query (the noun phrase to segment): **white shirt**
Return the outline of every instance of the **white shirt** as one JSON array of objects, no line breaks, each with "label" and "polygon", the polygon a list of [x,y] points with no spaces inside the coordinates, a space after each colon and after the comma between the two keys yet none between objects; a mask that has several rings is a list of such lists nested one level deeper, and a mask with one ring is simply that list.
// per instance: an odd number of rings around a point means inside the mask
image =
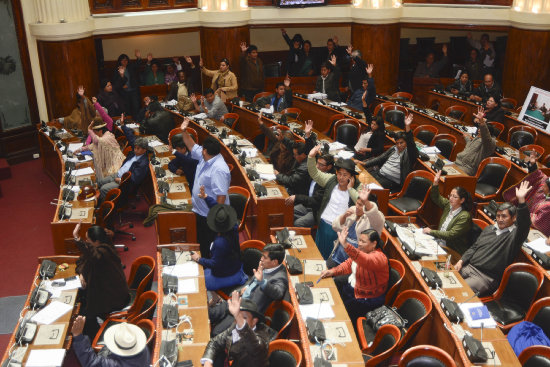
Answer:
[{"label": "white shirt", "polygon": [[314,188],[316,183],[313,179],[310,184],[309,193],[309,197],[312,197],[314,192]]},{"label": "white shirt", "polygon": [[497,223],[494,224],[495,229],[495,233],[498,237],[501,234],[506,232],[507,231],[511,232],[513,230],[516,228],[515,224],[512,225],[501,230],[499,228]]},{"label": "white shirt", "polygon": [[331,225],[334,220],[348,209],[349,197],[349,193],[347,189],[343,191],[338,188],[340,187],[335,186],[331,194],[329,202],[325,208],[320,218]]}]

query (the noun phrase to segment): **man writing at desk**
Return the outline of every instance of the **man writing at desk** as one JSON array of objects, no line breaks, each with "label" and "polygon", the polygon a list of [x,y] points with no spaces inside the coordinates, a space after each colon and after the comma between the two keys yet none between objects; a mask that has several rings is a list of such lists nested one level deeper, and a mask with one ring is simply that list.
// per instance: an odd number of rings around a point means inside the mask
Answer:
[{"label": "man writing at desk", "polygon": [[502,203],[497,210],[495,224],[484,229],[476,241],[469,249],[465,251],[462,257],[455,266],[472,290],[481,295],[487,295],[497,289],[505,269],[514,261],[529,233],[531,222],[528,208],[525,202],[525,197],[531,188],[525,180],[516,190],[516,195],[519,204],[517,208],[509,203]]},{"label": "man writing at desk", "polygon": [[209,229],[206,219],[208,214],[209,209],[205,201],[199,197],[200,187],[204,186],[206,194],[211,197],[216,199],[219,204],[225,204],[229,205],[229,200],[228,191],[231,179],[229,168],[220,153],[221,148],[218,140],[210,136],[203,141],[203,146],[197,145],[186,130],[189,124],[189,119],[185,117],[181,125],[183,141],[191,153],[191,158],[199,162],[196,169],[192,192],[192,199],[193,211],[196,216],[197,239],[200,245],[200,250],[203,257],[210,258],[210,246],[216,234]]}]

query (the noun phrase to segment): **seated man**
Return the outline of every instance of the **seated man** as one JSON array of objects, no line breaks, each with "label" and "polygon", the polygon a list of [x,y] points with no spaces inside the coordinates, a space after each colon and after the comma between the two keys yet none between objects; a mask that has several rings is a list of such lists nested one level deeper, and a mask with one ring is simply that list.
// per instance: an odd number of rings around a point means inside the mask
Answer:
[{"label": "seated man", "polygon": [[305,143],[298,142],[293,145],[294,164],[288,173],[280,173],[275,170],[277,184],[278,183],[285,186],[289,195],[300,194],[306,194],[311,180],[308,173],[307,166],[307,155]]},{"label": "seated man", "polygon": [[528,208],[525,202],[525,197],[531,188],[525,180],[516,190],[516,196],[519,204],[517,208],[508,202],[500,205],[497,211],[495,224],[484,229],[476,241],[469,249],[465,251],[462,257],[455,266],[472,290],[481,295],[486,295],[495,291],[499,285],[506,267],[513,263],[529,233],[531,222]]},{"label": "seated man", "polygon": [[271,108],[273,105],[273,112],[280,112],[287,108],[292,107],[292,91],[290,87],[290,80],[287,76],[282,84],[281,82],[276,84],[275,93],[271,95],[260,98],[256,101],[257,106],[261,108]]},{"label": "seated man", "polygon": [[340,77],[340,72],[336,65],[336,56],[333,55],[329,62],[324,62],[321,66],[320,71],[320,75],[317,77],[315,89],[312,93],[322,93],[326,94],[328,99],[334,101],[340,101],[339,83]]},{"label": "seated man", "polygon": [[[290,206],[294,205],[294,226],[299,227],[312,227],[315,225],[318,214],[317,212],[319,209],[324,195],[325,189],[313,180],[311,180],[307,194],[297,194],[291,195],[285,200],[285,204]],[[328,153],[317,158],[316,168],[322,172],[334,174],[334,157]]]},{"label": "seated man", "polygon": [[[282,263],[285,257],[285,251],[283,245],[279,244],[269,244],[264,247],[258,268],[254,270],[254,274],[245,285],[241,292],[243,298],[250,300],[257,305],[257,309],[260,314],[264,314],[266,310],[273,301],[282,300],[288,292],[288,279],[286,269]],[[217,335],[228,328],[234,320],[233,316],[228,311],[228,306],[227,302],[223,301],[211,307],[210,306],[208,311],[210,320],[213,325],[212,334]]]},{"label": "seated man", "polygon": [[479,85],[479,87],[474,90],[469,99],[478,102],[485,101],[492,96],[500,100],[502,97],[502,91],[500,85],[494,81],[492,74],[485,74],[483,83]]},{"label": "seated man", "polygon": [[182,134],[174,134],[171,139],[171,145],[175,152],[174,151],[175,158],[170,161],[168,165],[168,168],[171,172],[180,176],[185,176],[188,182],[190,189],[193,190],[193,187],[198,160],[192,158],[191,154],[184,143]]},{"label": "seated man", "polygon": [[163,143],[168,144],[168,138],[169,132],[174,128],[174,122],[172,114],[164,109],[158,101],[151,101],[149,104],[145,119],[140,127],[140,133],[148,135],[156,135]]},{"label": "seated man", "polygon": [[473,86],[471,80],[469,79],[469,75],[467,71],[463,71],[458,79],[457,79],[451,84],[446,88],[447,91],[452,93],[455,95],[459,95],[469,97],[473,91]]},{"label": "seated man", "polygon": [[197,111],[205,113],[208,117],[213,119],[220,120],[222,116],[229,112],[228,111],[227,108],[222,100],[218,95],[214,93],[212,88],[205,89],[201,98],[201,103],[199,107],[196,96],[191,94],[191,101],[193,102],[194,106]]},{"label": "seated man", "polygon": [[496,146],[496,140],[492,135],[492,130],[488,129],[487,121],[484,115],[483,108],[476,115],[476,119],[479,124],[478,131],[479,132],[475,138],[471,138],[469,134],[464,134],[466,144],[462,152],[457,154],[455,162],[464,172],[471,176],[475,175],[480,164],[484,159],[492,155]]},{"label": "seated man", "polygon": [[419,154],[415,144],[413,134],[410,127],[413,119],[412,113],[405,117],[405,132],[398,132],[395,138],[396,145],[377,157],[366,160],[363,164],[365,168],[377,166],[380,167],[378,171],[372,171],[371,174],[384,188],[389,189],[393,192],[399,191],[402,187],[408,174],[412,171]]},{"label": "seated man", "polygon": [[[368,106],[372,104],[376,97],[376,89],[374,81],[372,77],[373,68],[374,68],[373,64],[369,64],[366,70],[366,74],[362,81],[361,87],[353,91],[347,102],[347,105],[358,110],[363,110],[365,114],[368,123],[372,119]],[[365,111],[363,99],[367,107]]]},{"label": "seated man", "polygon": [[268,350],[273,330],[263,323],[264,319],[263,313],[259,312],[255,303],[249,299],[241,298],[236,290],[228,301],[228,310],[235,320],[235,324],[230,327],[210,340],[203,355],[201,362],[205,367],[242,366],[267,367],[269,365],[268,358]]},{"label": "seated man", "polygon": [[147,344],[147,339],[145,334],[138,326],[127,323],[119,323],[106,329],[104,340],[105,344],[104,348],[107,348],[110,353],[104,353],[100,356],[92,349],[89,337],[83,334],[83,330],[85,322],[85,317],[79,316],[74,320],[72,328],[73,340],[72,344],[73,349],[81,365],[97,367],[102,366],[114,367],[133,366],[149,366],[151,358]]},{"label": "seated man", "polygon": [[435,62],[435,56],[433,52],[427,54],[424,62],[419,62],[414,74],[414,78],[438,78],[441,70],[447,62],[447,46],[445,43],[442,47],[443,56],[441,60]]},{"label": "seated man", "polygon": [[190,68],[189,77],[188,77],[186,72],[182,69],[177,71],[177,81],[172,82],[169,87],[169,91],[166,100],[179,100],[183,97],[189,97],[193,93],[200,90],[196,89],[197,80],[199,76],[199,70],[195,66],[192,61],[190,57],[184,57],[188,63]]},{"label": "seated man", "polygon": [[148,148],[148,142],[145,138],[141,137],[136,138],[132,130],[124,125],[124,120],[121,116],[121,127],[128,141],[129,145],[133,147],[133,151],[129,152],[117,173],[98,180],[97,184],[100,190],[100,195],[98,200],[98,204],[102,203],[105,196],[111,189],[118,188],[122,177],[127,172],[131,172],[130,184],[132,192],[136,190],[146,177],[149,171],[149,160],[146,153]]}]

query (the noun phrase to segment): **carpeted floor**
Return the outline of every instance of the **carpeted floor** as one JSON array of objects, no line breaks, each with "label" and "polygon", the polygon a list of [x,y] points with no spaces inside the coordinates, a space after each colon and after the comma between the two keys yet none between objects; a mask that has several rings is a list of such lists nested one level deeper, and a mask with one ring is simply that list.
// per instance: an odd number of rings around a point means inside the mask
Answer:
[{"label": "carpeted floor", "polygon": [[[41,159],[38,159],[11,166],[12,178],[1,182],[3,195],[0,199],[0,221],[1,225],[0,238],[0,276],[2,280],[0,290],[0,297],[21,296],[29,293],[38,262],[36,257],[54,255],[50,224],[53,219],[55,207],[49,203],[58,196],[59,189],[43,171]],[[145,228],[141,223],[147,210],[147,204],[142,199],[137,206],[138,215],[132,214],[125,218],[133,221],[134,227],[131,231],[135,233],[137,238],[135,242],[123,236],[117,237],[115,243],[126,243],[131,249],[127,252],[120,252],[121,258],[126,267],[127,276],[133,260],[140,256],[146,255],[155,257],[157,240],[154,226]],[[4,351],[9,340],[10,334],[0,335],[0,351]],[[78,366],[78,363],[68,356],[66,366]],[[2,302],[10,302],[10,299],[4,300],[0,299],[0,309],[4,308]],[[0,323],[4,315],[0,314]],[[18,315],[21,309],[14,313]]]}]

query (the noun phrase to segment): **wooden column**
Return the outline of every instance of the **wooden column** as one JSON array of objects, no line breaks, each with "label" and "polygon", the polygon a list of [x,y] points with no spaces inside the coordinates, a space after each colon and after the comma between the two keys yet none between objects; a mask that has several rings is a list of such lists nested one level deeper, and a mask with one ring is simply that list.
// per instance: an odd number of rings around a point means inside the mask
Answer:
[{"label": "wooden column", "polygon": [[[230,63],[230,70],[238,76],[239,72],[240,44],[242,42],[250,43],[250,33],[248,25],[238,27],[226,28],[202,27],[200,31],[200,36],[201,56],[204,62],[204,66],[208,69],[213,70],[218,70],[220,61],[226,57]],[[210,87],[211,79],[207,77],[203,77],[203,88]]]},{"label": "wooden column", "polygon": [[97,61],[94,41],[92,37],[82,39],[56,42],[48,41],[37,41],[38,49],[49,119],[56,118],[69,115],[76,105],[76,91],[79,84],[84,86],[86,95],[90,98],[97,94],[99,86]]},{"label": "wooden column", "polygon": [[398,80],[399,60],[400,26],[398,23],[392,24],[362,24],[352,23],[351,30],[351,42],[354,48],[362,51],[364,61],[374,64],[374,77],[378,93],[386,93],[390,94],[396,91]]},{"label": "wooden column", "polygon": [[526,30],[514,28],[510,28],[508,35],[504,65],[503,80],[503,93],[505,97],[510,97],[516,99],[519,105],[523,103],[531,86],[535,86],[546,90],[550,90],[550,47],[550,31],[544,31]]}]

